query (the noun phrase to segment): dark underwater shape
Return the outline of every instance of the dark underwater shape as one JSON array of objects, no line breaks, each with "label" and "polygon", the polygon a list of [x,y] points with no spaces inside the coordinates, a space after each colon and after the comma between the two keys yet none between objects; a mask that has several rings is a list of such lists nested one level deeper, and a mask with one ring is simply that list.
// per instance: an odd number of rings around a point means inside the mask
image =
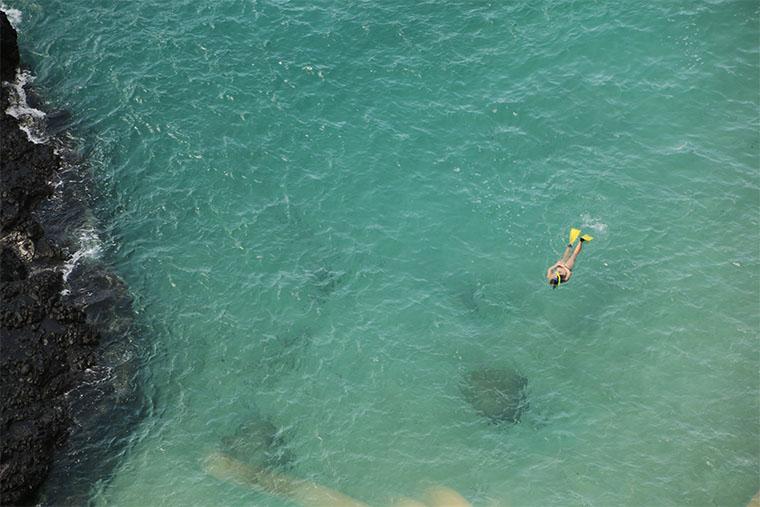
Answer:
[{"label": "dark underwater shape", "polygon": [[503,423],[513,424],[519,422],[523,413],[528,407],[526,391],[527,385],[527,379],[511,368],[485,368],[472,371],[465,375],[461,389],[465,400],[481,415],[487,418],[494,424]]},{"label": "dark underwater shape", "polygon": [[292,454],[287,450],[285,439],[282,434],[268,419],[254,418],[240,426],[233,435],[222,438],[221,450],[231,456],[240,461],[253,465],[261,466],[269,469],[280,468],[286,468],[293,460]]},{"label": "dark underwater shape", "polygon": [[502,319],[514,310],[512,297],[505,298],[505,294],[514,294],[514,288],[510,287],[506,281],[501,279],[497,276],[482,276],[456,275],[446,283],[456,301],[457,305],[463,309],[469,317],[480,319]]},{"label": "dark underwater shape", "polygon": [[264,376],[258,381],[268,384],[279,381],[285,375],[300,368],[312,340],[312,332],[307,328],[283,329],[271,334],[263,334],[260,344],[251,360],[256,366],[256,371]]},{"label": "dark underwater shape", "polygon": [[312,285],[315,287],[318,292],[318,298],[327,298],[347,281],[347,272],[334,270],[324,267],[320,267],[320,268],[309,273]]}]

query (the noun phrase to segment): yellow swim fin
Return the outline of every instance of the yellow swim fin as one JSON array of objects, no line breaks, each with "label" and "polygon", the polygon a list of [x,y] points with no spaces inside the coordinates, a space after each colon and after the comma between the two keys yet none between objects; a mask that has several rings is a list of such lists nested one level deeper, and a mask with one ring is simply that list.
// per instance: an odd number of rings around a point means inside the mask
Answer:
[{"label": "yellow swim fin", "polygon": [[581,236],[581,241],[588,242],[593,240],[593,237],[587,234],[583,234],[585,235]]},{"label": "yellow swim fin", "polygon": [[571,229],[569,237],[569,243],[572,244],[575,242],[579,235],[580,235],[581,231],[580,229],[572,228]]}]

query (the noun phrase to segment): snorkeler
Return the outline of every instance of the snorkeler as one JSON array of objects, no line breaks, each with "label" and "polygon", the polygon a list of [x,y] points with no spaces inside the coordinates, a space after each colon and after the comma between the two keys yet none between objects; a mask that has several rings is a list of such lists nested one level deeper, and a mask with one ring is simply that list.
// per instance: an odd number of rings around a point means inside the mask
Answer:
[{"label": "snorkeler", "polygon": [[[549,268],[548,268],[546,276],[550,285],[555,289],[561,284],[567,283],[572,276],[572,270],[576,259],[581,251],[583,243],[593,239],[590,235],[580,236],[581,232],[580,229],[571,228],[569,242],[562,258]],[[573,250],[573,244],[579,236],[581,238]]]}]

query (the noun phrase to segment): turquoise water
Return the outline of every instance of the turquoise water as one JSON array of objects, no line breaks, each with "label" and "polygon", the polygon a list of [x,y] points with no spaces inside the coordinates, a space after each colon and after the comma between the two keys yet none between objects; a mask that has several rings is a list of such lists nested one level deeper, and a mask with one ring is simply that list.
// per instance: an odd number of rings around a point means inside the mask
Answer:
[{"label": "turquoise water", "polygon": [[[95,505],[292,505],[282,499],[208,476],[202,460],[248,420],[266,418],[283,431],[294,477],[307,478],[377,506],[401,495],[417,497],[430,485],[447,484],[477,505],[744,505],[760,487],[760,311],[760,165],[759,152],[760,14],[754,1],[580,2],[553,0],[502,2],[266,2],[114,1],[6,2],[21,12],[22,58],[33,66],[41,95],[74,113],[73,130],[98,182],[92,194],[104,246],[102,255],[129,284],[146,341],[144,371],[151,408],[113,477],[93,491]],[[468,406],[458,387],[465,372],[484,367],[513,367],[528,379],[529,410],[516,426],[492,426]],[[578,258],[572,283],[553,292],[545,285],[544,271],[561,254],[569,227],[580,226],[595,237]]]}]

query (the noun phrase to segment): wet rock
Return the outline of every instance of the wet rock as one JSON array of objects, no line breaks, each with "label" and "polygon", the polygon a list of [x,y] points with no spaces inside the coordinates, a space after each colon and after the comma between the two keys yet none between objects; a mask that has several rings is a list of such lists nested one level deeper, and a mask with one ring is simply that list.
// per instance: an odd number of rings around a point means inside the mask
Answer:
[{"label": "wet rock", "polygon": [[15,251],[10,246],[3,246],[0,252],[0,281],[7,282],[20,280],[26,278],[28,274],[26,266]]},{"label": "wet rock", "polygon": [[72,310],[57,318],[53,308],[63,305],[60,300],[61,274],[52,271],[38,273],[30,277],[3,282],[0,286],[0,298],[10,311],[2,313],[0,337],[3,352],[0,356],[0,426],[3,436],[0,442],[0,458],[3,470],[0,494],[5,504],[29,503],[33,498],[37,488],[46,476],[55,450],[65,441],[69,426],[68,405],[66,394],[83,370],[92,364],[94,343],[88,343],[96,333],[84,322],[83,313]]},{"label": "wet rock", "polygon": [[472,371],[465,375],[461,388],[462,393],[467,402],[481,415],[487,418],[491,422],[496,424],[503,423],[513,424],[519,422],[523,413],[528,407],[526,391],[527,385],[527,379],[511,368],[485,368]]},{"label": "wet rock", "polygon": [[64,110],[49,111],[46,116],[48,133],[55,135],[65,131],[69,126],[72,119],[70,111]]},{"label": "wet rock", "polygon": [[15,77],[15,73],[20,63],[19,52],[17,44],[17,37],[16,33],[4,12],[0,17],[0,80],[5,81],[13,81]]}]

